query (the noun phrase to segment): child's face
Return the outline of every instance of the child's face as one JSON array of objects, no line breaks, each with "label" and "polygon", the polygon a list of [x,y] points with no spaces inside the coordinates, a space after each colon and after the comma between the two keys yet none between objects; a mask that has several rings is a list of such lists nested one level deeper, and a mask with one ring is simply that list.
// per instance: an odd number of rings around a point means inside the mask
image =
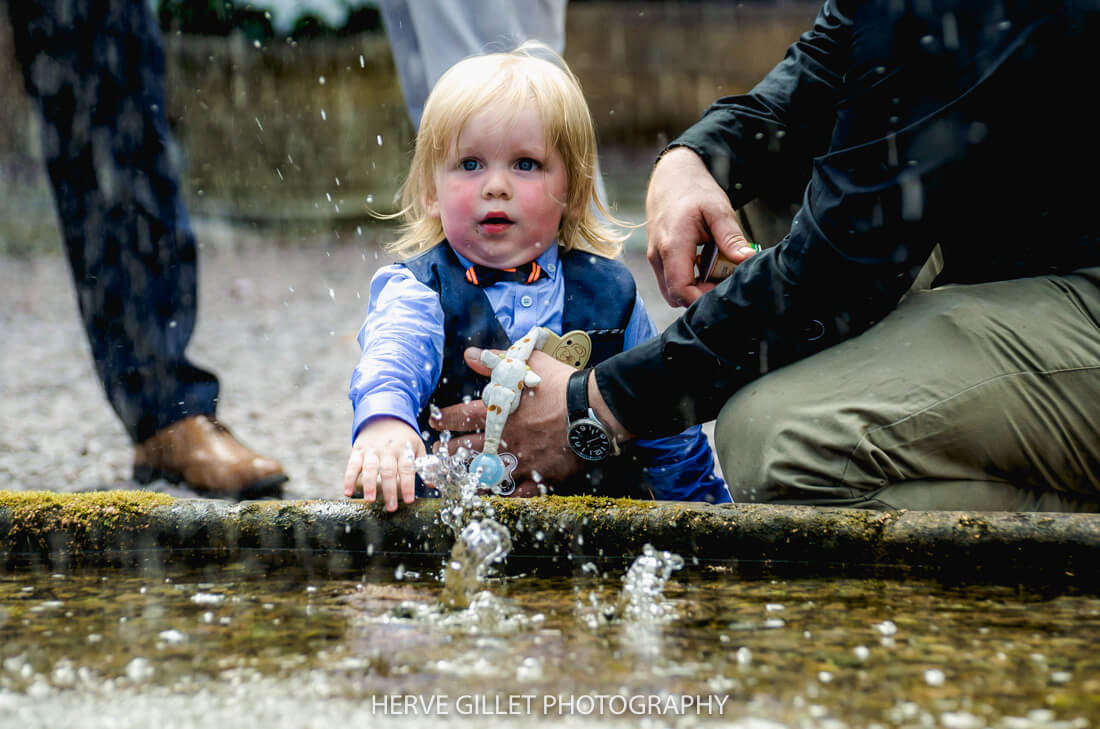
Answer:
[{"label": "child's face", "polygon": [[543,125],[535,109],[528,107],[515,116],[512,123],[501,122],[509,116],[498,108],[489,107],[470,118],[451,152],[435,170],[435,198],[427,200],[429,213],[440,218],[447,239],[460,254],[477,263],[497,268],[507,268],[525,263],[535,258],[554,242],[565,207],[567,192],[567,173],[560,152],[546,145]]}]

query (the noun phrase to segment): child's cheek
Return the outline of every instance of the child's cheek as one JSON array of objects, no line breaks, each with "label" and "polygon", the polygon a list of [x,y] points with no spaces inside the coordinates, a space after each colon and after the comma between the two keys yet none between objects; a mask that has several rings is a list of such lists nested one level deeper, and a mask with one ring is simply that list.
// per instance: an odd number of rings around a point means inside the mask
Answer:
[{"label": "child's cheek", "polygon": [[459,194],[456,198],[457,213],[465,217],[476,215],[479,198],[477,186],[473,185],[464,185],[461,189]]}]

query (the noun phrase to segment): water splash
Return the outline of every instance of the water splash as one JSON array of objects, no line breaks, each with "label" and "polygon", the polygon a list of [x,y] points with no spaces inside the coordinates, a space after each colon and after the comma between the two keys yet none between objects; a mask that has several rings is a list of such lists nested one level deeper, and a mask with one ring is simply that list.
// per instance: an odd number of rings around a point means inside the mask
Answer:
[{"label": "water splash", "polygon": [[[593,632],[613,623],[622,623],[625,641],[630,650],[647,654],[658,652],[662,625],[677,617],[675,607],[664,595],[664,589],[673,571],[681,569],[685,563],[680,556],[667,551],[658,551],[651,544],[646,544],[641,555],[637,557],[623,577],[623,586],[616,600],[607,602],[596,592],[588,592],[587,597],[577,600],[575,615]],[[595,574],[599,569],[589,563],[581,568],[586,574]]]},{"label": "water splash", "polygon": [[637,557],[623,578],[624,583],[619,602],[619,611],[623,619],[623,644],[637,654],[654,659],[662,655],[663,625],[677,617],[675,606],[664,596],[664,589],[673,571],[680,570],[685,564],[679,555],[666,551],[659,551],[649,544],[643,547],[643,554]]},{"label": "water splash", "polygon": [[[455,542],[444,572],[444,588],[441,599],[446,607],[460,609],[472,607],[472,601],[492,564],[505,558],[512,547],[510,531],[493,518],[494,510],[477,494],[480,487],[478,475],[469,471],[470,451],[460,446],[453,455],[450,451],[451,434],[445,431],[441,436],[438,451],[416,459],[414,467],[423,480],[434,485],[440,492],[442,503],[439,520],[454,533]],[[431,414],[434,419],[440,416],[439,409],[433,406]]]},{"label": "water splash", "polygon": [[[585,599],[578,600],[575,615],[593,632],[613,623],[622,624],[622,644],[628,651],[654,660],[662,656],[662,625],[678,617],[674,605],[663,594],[671,573],[684,567],[684,561],[679,555],[666,551],[659,551],[647,543],[641,555],[637,557],[623,577],[623,586],[616,602],[606,602],[595,592],[590,592]],[[584,571],[595,572],[594,566]]]},{"label": "water splash", "polygon": [[675,611],[670,601],[665,598],[663,591],[673,571],[682,569],[684,562],[680,556],[668,551],[658,551],[651,544],[646,544],[643,549],[643,554],[636,559],[623,578],[624,586],[620,598],[619,611],[624,620],[650,625],[659,625],[675,617]]},{"label": "water splash", "polygon": [[504,558],[511,549],[511,538],[508,529],[492,518],[472,520],[464,527],[454,545],[444,576],[444,588],[441,599],[444,605],[453,608],[467,608],[492,564]]}]

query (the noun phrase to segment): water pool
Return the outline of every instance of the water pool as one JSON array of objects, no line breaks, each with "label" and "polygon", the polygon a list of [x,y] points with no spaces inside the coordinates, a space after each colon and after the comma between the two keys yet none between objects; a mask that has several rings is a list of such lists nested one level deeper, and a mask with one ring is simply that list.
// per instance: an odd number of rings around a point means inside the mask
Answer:
[{"label": "water pool", "polygon": [[444,610],[439,603],[442,570],[438,559],[366,568],[357,574],[322,578],[293,568],[259,571],[235,565],[144,570],[15,571],[0,575],[0,725],[15,727],[330,727],[338,724],[436,726],[445,721],[477,726],[628,724],[683,727],[721,723],[750,727],[943,727],[947,729],[1085,729],[1100,720],[1100,597],[1080,591],[988,585],[951,586],[931,579],[752,578],[717,564],[674,573],[662,592],[667,614],[655,621],[633,621],[614,609],[621,596],[623,571],[583,563],[568,575],[491,577],[468,610]]}]

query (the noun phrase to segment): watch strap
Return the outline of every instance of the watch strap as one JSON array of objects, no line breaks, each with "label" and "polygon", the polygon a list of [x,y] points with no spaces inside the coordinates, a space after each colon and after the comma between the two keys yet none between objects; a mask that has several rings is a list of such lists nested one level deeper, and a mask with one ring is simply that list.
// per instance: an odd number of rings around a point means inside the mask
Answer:
[{"label": "watch strap", "polygon": [[591,368],[587,368],[572,373],[567,382],[566,398],[567,416],[568,422],[572,423],[579,419],[587,417],[589,409],[588,389],[588,378]]}]

